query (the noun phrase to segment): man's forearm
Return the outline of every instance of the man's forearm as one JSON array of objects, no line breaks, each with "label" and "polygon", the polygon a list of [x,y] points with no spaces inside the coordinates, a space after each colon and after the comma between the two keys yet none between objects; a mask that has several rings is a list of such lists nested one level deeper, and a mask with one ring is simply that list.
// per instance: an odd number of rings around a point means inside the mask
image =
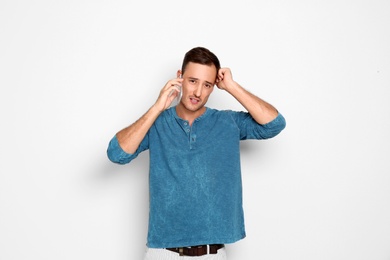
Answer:
[{"label": "man's forearm", "polygon": [[140,144],[148,131],[161,112],[161,111],[154,106],[152,106],[144,115],[135,122],[129,126],[123,129],[116,134],[119,144],[124,151],[131,154],[135,153]]},{"label": "man's forearm", "polygon": [[272,105],[251,93],[239,85],[239,84],[235,82],[225,90],[235,97],[235,99],[239,101],[251,115],[255,119],[257,123],[261,124],[265,124],[270,122],[276,118],[279,112]]}]

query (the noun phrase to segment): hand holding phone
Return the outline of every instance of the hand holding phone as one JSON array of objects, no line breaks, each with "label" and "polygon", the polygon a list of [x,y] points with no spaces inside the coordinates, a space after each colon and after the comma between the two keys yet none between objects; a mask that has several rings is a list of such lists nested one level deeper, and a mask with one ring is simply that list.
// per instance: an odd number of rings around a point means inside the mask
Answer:
[{"label": "hand holding phone", "polygon": [[[181,99],[182,95],[181,86],[177,86],[180,90],[178,94],[177,92],[177,95],[172,102],[170,106],[171,107],[178,105]],[[177,91],[174,89],[172,89],[169,96],[170,96],[175,92]]]},{"label": "hand holding phone", "polygon": [[[180,90],[176,97],[175,98],[172,102],[170,106],[170,107],[177,106],[180,102],[182,95],[182,90],[181,86],[177,85],[177,86]],[[170,93],[169,96],[170,96],[175,92],[177,91],[173,89]],[[182,78],[182,76],[180,73],[180,78]]]}]

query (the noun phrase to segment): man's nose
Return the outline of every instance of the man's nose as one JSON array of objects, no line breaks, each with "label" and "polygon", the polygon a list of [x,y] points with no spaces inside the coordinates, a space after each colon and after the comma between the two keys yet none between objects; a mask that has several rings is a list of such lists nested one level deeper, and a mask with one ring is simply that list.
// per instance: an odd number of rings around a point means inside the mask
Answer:
[{"label": "man's nose", "polygon": [[202,93],[202,85],[200,84],[198,84],[195,89],[194,91],[194,95],[197,97],[200,97]]}]

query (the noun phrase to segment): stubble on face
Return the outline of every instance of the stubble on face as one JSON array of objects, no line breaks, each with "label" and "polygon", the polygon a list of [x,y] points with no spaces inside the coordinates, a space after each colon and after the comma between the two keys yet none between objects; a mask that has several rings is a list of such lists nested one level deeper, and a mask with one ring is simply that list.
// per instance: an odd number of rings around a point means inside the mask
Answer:
[{"label": "stubble on face", "polygon": [[205,105],[209,97],[213,90],[216,78],[217,73],[216,69],[214,65],[204,65],[191,62],[187,64],[183,77],[182,91],[183,91],[182,99],[178,108],[182,114],[190,115],[197,117],[204,113],[206,109]]}]

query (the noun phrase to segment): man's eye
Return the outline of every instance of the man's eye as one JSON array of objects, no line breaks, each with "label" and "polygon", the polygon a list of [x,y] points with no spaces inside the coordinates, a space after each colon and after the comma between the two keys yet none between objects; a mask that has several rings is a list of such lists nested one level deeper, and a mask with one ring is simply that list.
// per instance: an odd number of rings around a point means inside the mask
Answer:
[{"label": "man's eye", "polygon": [[191,83],[195,83],[195,80],[190,79],[189,82]]},{"label": "man's eye", "polygon": [[211,88],[211,85],[210,84],[206,84],[205,87],[207,88]]}]

